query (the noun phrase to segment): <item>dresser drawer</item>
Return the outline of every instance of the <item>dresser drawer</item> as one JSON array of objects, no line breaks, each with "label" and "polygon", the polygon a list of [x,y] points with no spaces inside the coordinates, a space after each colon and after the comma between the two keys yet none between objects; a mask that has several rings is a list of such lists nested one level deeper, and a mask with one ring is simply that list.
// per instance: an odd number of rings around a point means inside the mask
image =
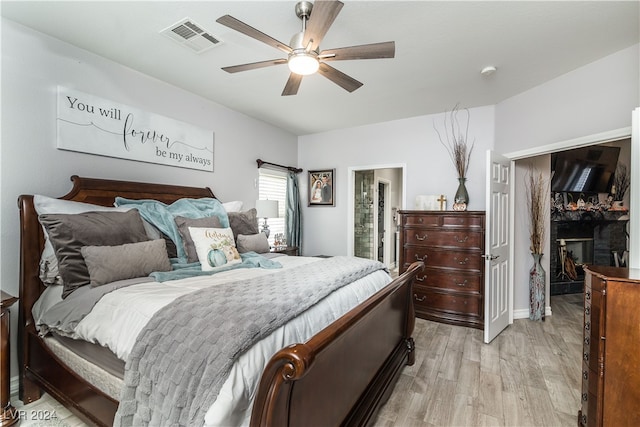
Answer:
[{"label": "dresser drawer", "polygon": [[482,249],[483,245],[483,232],[468,231],[464,230],[456,231],[450,230],[444,231],[436,230],[415,228],[417,229],[405,229],[404,234],[404,241],[406,244],[426,246],[433,246],[459,248],[473,248]]},{"label": "dresser drawer", "polygon": [[477,251],[440,250],[431,248],[404,246],[405,256],[404,261],[406,269],[412,262],[419,261],[424,261],[426,267],[435,266],[445,268],[450,268],[477,271],[481,271],[484,264],[484,260],[481,256],[481,252]]},{"label": "dresser drawer", "polygon": [[440,217],[435,215],[428,215],[422,214],[418,215],[404,214],[402,216],[402,224],[406,226],[440,226]]},{"label": "dresser drawer", "polygon": [[452,214],[454,215],[446,215],[442,216],[442,225],[445,227],[449,226],[468,227],[476,227],[484,229],[485,217],[480,215],[474,216],[467,215],[463,216],[459,215]]},{"label": "dresser drawer", "polygon": [[419,286],[414,286],[414,302],[416,310],[430,312],[437,311],[470,316],[481,318],[483,309],[481,296],[467,295],[451,292],[446,293],[435,291]]},{"label": "dresser drawer", "polygon": [[415,279],[417,284],[425,287],[447,289],[456,291],[473,292],[481,293],[484,286],[484,282],[482,276],[477,273],[469,273],[453,271],[454,272],[440,270],[436,268],[425,268],[423,274],[418,274]]}]

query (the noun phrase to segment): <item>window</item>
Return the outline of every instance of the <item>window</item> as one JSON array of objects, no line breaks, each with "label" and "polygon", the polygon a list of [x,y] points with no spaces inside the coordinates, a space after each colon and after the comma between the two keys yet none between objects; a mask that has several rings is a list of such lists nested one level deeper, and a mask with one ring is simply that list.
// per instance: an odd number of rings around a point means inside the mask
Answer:
[{"label": "window", "polygon": [[[286,199],[287,173],[274,170],[264,169],[259,169],[259,200],[278,200],[279,218],[269,218],[267,221],[270,230],[269,243],[273,246],[274,236],[277,233],[285,233],[285,219]],[[261,229],[264,222],[264,218],[257,218]]]}]

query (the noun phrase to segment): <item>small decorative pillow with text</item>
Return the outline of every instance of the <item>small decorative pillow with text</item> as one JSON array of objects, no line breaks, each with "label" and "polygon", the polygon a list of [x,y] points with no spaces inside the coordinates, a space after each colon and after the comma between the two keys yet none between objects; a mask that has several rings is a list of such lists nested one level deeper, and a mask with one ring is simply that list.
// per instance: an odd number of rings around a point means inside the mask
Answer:
[{"label": "small decorative pillow with text", "polygon": [[189,227],[189,231],[195,247],[203,271],[211,271],[242,262],[242,260],[236,248],[234,238],[233,231],[229,228],[205,228]]}]

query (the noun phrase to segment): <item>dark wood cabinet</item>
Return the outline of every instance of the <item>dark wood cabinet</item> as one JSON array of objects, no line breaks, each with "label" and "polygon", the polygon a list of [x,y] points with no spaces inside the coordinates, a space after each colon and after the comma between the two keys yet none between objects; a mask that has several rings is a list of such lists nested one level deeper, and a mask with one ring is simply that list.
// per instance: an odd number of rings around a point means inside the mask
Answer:
[{"label": "dark wood cabinet", "polygon": [[17,412],[10,403],[10,373],[9,318],[9,307],[13,305],[18,299],[0,290],[0,427],[8,427],[18,422]]},{"label": "dark wood cabinet", "polygon": [[597,266],[590,266],[585,269],[584,308],[581,408],[578,414],[579,425],[591,427],[600,426],[640,426],[640,309],[640,269],[631,269]]},{"label": "dark wood cabinet", "polygon": [[400,251],[400,273],[404,272],[413,261],[420,260],[425,262],[424,272],[416,277],[414,284],[414,299],[416,315],[421,318],[482,329],[484,325],[484,241],[485,213],[480,211],[455,212],[451,211],[414,211],[404,210],[399,212],[401,216]]}]

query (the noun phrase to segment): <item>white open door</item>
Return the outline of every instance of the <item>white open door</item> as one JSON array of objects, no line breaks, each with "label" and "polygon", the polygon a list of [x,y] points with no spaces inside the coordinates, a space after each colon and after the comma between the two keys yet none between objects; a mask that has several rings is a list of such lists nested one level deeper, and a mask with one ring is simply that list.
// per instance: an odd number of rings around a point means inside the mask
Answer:
[{"label": "white open door", "polygon": [[485,282],[484,305],[485,311],[484,322],[484,342],[489,344],[509,323],[509,306],[510,296],[508,283],[510,266],[509,253],[509,200],[510,160],[489,150],[487,151],[486,218],[485,251]]}]

